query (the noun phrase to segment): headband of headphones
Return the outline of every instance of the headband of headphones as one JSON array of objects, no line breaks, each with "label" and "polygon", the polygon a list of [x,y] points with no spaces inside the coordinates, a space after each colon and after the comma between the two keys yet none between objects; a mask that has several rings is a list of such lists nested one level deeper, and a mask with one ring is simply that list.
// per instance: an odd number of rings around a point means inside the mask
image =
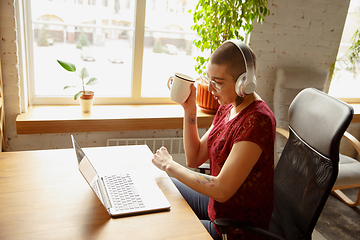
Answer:
[{"label": "headband of headphones", "polygon": [[238,95],[242,97],[246,95],[250,94],[255,91],[256,87],[255,66],[253,56],[249,48],[242,41],[235,39],[231,39],[233,40],[228,40],[223,43],[230,42],[237,46],[237,47],[240,51],[245,61],[245,65],[246,69],[245,73],[241,74],[237,80],[235,86],[235,90]]}]

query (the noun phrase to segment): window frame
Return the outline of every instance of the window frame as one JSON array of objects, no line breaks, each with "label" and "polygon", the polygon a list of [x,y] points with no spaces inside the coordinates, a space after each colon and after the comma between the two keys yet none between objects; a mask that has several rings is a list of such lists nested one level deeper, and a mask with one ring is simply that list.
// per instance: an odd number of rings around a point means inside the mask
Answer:
[{"label": "window frame", "polygon": [[[332,76],[330,76],[330,83],[327,90],[327,93],[331,94],[331,95],[332,96],[336,98],[349,104],[360,104],[360,97],[347,97],[346,95],[338,96],[334,96],[332,95],[330,91],[331,84],[333,84],[334,72],[330,70],[330,74],[332,74]],[[338,56],[341,48],[342,42],[345,30],[346,24],[346,23],[348,20],[348,15],[353,13],[355,13],[351,11],[351,6],[350,8],[351,2],[354,0],[351,0],[349,4],[349,8],[347,13],[345,22],[344,23],[344,27],[341,39],[339,45],[337,56],[337,58],[335,61],[334,66],[337,62],[339,57],[341,58],[343,56]],[[360,72],[356,74],[359,78],[360,76]],[[357,0],[358,2],[360,1],[358,0]],[[349,43],[344,43],[347,44]]]},{"label": "window frame", "polygon": [[[33,31],[32,27],[33,23],[41,23],[41,21],[32,21],[31,14],[31,0],[16,0],[18,12],[17,17],[20,20],[16,22],[19,30],[18,33],[19,61],[21,96],[21,104],[22,112],[25,112],[28,106],[37,105],[55,105],[59,104],[64,105],[77,105],[79,101],[74,101],[73,97],[49,96],[35,96],[34,86],[35,82],[34,76],[33,53],[32,45],[33,43]],[[94,104],[101,105],[106,105],[117,104],[121,105],[140,104],[144,105],[151,104],[174,104],[169,97],[141,97],[142,74],[145,28],[146,0],[135,0],[135,23],[134,28],[129,28],[134,31],[133,44],[133,57],[132,82],[131,97],[104,97],[98,96],[94,98]],[[49,22],[52,24],[63,25],[67,25],[67,23]],[[125,27],[117,27],[120,28],[127,28]]]}]

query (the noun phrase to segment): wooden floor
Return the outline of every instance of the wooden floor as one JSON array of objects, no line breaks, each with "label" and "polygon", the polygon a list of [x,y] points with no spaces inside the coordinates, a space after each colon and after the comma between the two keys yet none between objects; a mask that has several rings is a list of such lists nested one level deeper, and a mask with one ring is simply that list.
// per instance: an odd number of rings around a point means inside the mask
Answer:
[{"label": "wooden floor", "polygon": [[[318,232],[326,238],[322,239],[333,240],[355,240],[359,239],[360,231],[359,225],[360,219],[360,206],[354,207],[350,207],[345,204],[336,197],[335,195],[331,194],[328,199],[315,227]],[[358,192],[358,187],[353,189],[347,189],[343,192],[348,195],[352,200],[356,199]],[[313,239],[317,239],[319,238],[313,238]]]}]

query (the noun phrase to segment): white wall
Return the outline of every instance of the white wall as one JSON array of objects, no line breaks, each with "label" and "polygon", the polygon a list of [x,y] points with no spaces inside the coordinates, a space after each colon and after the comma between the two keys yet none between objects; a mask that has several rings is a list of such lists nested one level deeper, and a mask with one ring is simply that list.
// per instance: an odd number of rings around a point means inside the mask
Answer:
[{"label": "white wall", "polygon": [[250,39],[250,45],[256,54],[258,59],[258,65],[257,78],[259,83],[257,91],[272,108],[273,91],[276,78],[276,70],[283,67],[292,68],[308,68],[328,70],[335,61],[340,43],[343,29],[345,22],[350,0],[269,0],[268,4],[271,14],[265,18],[264,24],[255,24]]},{"label": "white wall", "polygon": [[[329,69],[336,57],[347,12],[349,0],[268,0],[268,7],[272,13],[266,18],[264,24],[255,24],[251,37],[250,44],[258,58],[258,70],[257,74],[258,84],[258,92],[272,109],[272,103],[276,69],[282,67],[310,67],[316,69]],[[8,141],[8,151],[70,147],[69,134],[50,134],[16,135],[15,119],[20,110],[18,59],[16,40],[17,35],[16,31],[15,0],[1,0],[0,5],[0,47],[5,98],[6,124],[6,134]],[[105,146],[107,138],[158,137],[173,137],[182,136],[181,130],[155,130],[153,131],[116,132],[92,133],[82,133],[76,134],[82,146]]]}]

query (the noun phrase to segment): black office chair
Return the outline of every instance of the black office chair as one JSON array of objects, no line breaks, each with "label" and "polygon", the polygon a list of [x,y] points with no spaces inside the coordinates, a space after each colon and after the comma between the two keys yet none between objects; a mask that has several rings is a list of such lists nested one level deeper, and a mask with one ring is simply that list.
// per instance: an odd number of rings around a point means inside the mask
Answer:
[{"label": "black office chair", "polygon": [[300,92],[294,99],[289,108],[289,137],[275,170],[274,184],[275,190],[275,202],[270,224],[268,231],[231,219],[216,219],[215,224],[220,227],[223,234],[223,239],[227,239],[226,233],[228,228],[238,228],[253,232],[268,239],[310,239],[314,228],[334,184],[337,178],[338,170],[340,141],[345,131],[352,120],[353,110],[351,106],[313,88],[309,88]]}]

